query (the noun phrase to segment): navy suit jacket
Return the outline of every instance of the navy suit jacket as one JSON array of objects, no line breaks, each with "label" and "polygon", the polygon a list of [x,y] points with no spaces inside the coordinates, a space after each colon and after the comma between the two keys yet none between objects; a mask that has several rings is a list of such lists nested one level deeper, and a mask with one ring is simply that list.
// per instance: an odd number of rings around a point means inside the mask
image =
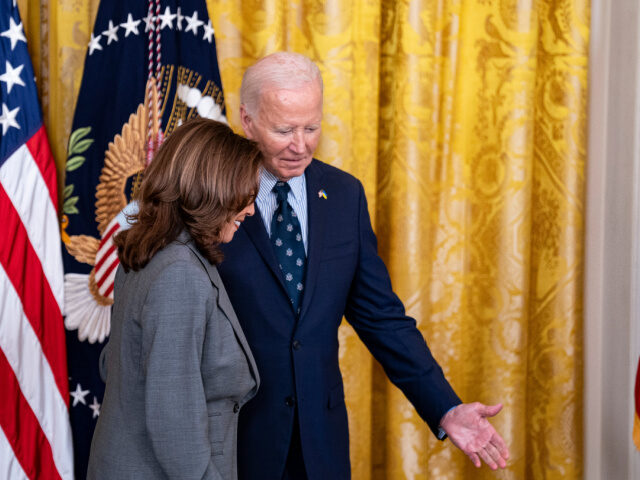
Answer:
[{"label": "navy suit jacket", "polygon": [[[240,413],[238,439],[238,463],[240,480],[281,479],[291,439],[295,406],[298,411],[304,463],[310,479],[350,479],[348,427],[342,379],[338,359],[338,328],[344,315],[375,358],[380,362],[391,381],[401,389],[433,432],[437,432],[440,419],[452,407],[461,403],[432,356],[414,320],[406,315],[402,303],[393,292],[388,272],[377,252],[377,240],[372,229],[363,187],[355,177],[314,159],[306,170],[308,213],[308,259],[305,286],[300,315],[297,320],[284,286],[284,281],[260,214],[247,218],[231,243],[224,246],[225,259],[218,268],[257,363],[262,385],[255,398]],[[318,195],[324,189],[327,199]]]}]

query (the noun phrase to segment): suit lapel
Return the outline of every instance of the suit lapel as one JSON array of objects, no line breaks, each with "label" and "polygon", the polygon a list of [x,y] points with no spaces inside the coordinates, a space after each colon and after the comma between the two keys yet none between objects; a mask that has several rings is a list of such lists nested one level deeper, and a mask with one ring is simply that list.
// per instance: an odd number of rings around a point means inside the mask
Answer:
[{"label": "suit lapel", "polygon": [[322,184],[322,173],[319,167],[319,162],[314,159],[305,172],[306,179],[307,193],[308,231],[308,246],[306,279],[300,318],[304,315],[310,304],[316,284],[317,275],[322,251],[328,209],[327,207],[328,203],[325,198],[320,197],[318,192],[324,188]]},{"label": "suit lapel", "polygon": [[[308,235],[307,270],[305,280],[305,291],[303,297],[300,317],[304,315],[309,305],[315,287],[323,243],[327,213],[327,201],[323,198],[319,197],[318,193],[322,188],[322,173],[320,169],[320,163],[314,159],[305,172],[307,193]],[[261,214],[256,204],[256,211],[254,215],[246,218],[241,227],[244,229],[259,253],[281,286],[283,294],[288,296],[282,275],[280,271],[276,257],[264,226]]]},{"label": "suit lapel", "polygon": [[246,231],[249,237],[266,264],[270,269],[282,288],[284,293],[288,296],[282,275],[278,266],[278,263],[263,222],[261,213],[256,203],[254,215],[246,218],[241,227]]}]

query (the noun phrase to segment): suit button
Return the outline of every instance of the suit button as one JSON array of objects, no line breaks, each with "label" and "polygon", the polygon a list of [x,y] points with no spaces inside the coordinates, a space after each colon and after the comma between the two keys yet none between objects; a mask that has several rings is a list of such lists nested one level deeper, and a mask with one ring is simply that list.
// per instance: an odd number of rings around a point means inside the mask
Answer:
[{"label": "suit button", "polygon": [[295,399],[293,396],[289,396],[285,398],[285,405],[289,407],[293,407],[295,403]]},{"label": "suit button", "polygon": [[294,340],[292,344],[292,345],[295,350],[299,350],[301,348],[301,344],[298,340]]},{"label": "suit button", "polygon": [[235,413],[239,413],[238,412],[240,408],[239,404],[237,403],[235,403],[233,408],[233,412]]}]

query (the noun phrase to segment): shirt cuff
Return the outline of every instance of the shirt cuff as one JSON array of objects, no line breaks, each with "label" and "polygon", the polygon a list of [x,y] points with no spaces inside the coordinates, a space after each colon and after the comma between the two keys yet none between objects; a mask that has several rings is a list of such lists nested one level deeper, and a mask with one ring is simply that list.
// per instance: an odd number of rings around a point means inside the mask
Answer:
[{"label": "shirt cuff", "polygon": [[[438,431],[437,437],[439,440],[443,440],[445,439],[447,435],[445,431],[442,427],[439,426]],[[443,416],[442,418],[452,410],[456,408],[458,405],[451,407]]]}]

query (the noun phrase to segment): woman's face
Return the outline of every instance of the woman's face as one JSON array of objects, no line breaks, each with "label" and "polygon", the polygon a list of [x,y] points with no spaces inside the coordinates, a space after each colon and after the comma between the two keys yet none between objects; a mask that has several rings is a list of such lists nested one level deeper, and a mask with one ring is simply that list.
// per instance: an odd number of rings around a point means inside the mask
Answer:
[{"label": "woman's face", "polygon": [[237,231],[241,224],[247,216],[252,216],[255,210],[254,207],[254,202],[252,202],[241,211],[223,228],[221,238],[221,243],[227,243],[231,242],[236,231]]}]

